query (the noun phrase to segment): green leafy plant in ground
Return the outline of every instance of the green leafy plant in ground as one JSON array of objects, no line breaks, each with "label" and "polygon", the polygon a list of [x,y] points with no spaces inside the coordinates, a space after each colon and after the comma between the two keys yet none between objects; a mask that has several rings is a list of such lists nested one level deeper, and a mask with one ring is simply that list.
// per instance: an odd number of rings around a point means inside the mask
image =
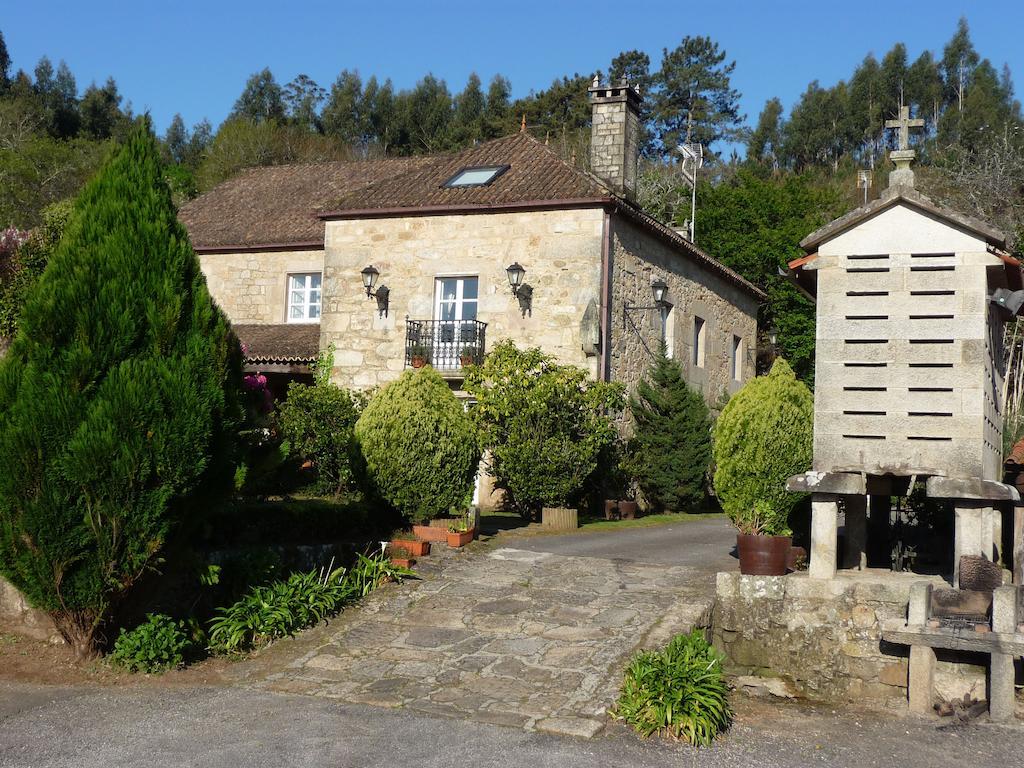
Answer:
[{"label": "green leafy plant in ground", "polygon": [[198,498],[206,509],[231,488],[236,425],[239,414],[240,350],[227,322],[210,297],[196,257],[173,206],[154,138],[141,123],[78,197],[59,244],[27,298],[16,337],[0,366],[0,570],[36,607],[49,612],[63,636],[81,657],[95,655],[97,628],[160,557],[168,538],[196,516]]},{"label": "green leafy plant in ground", "polygon": [[671,510],[680,511],[697,508],[704,501],[706,477],[711,458],[711,422],[709,410],[701,394],[687,385],[681,365],[661,352],[629,401],[629,407],[634,423],[634,436],[629,442],[625,468],[635,478],[646,500],[655,511]]},{"label": "green leafy plant in ground", "polygon": [[706,640],[698,629],[687,635],[678,635],[661,651],[641,652],[631,661],[626,671],[620,697],[612,715],[624,721],[644,737],[659,733],[699,746],[708,746],[731,722],[732,712],[728,699],[728,687],[723,674],[721,656]]},{"label": "green leafy plant in ground", "polygon": [[775,361],[769,374],[752,380],[730,399],[715,423],[713,453],[715,464],[714,486],[724,511],[740,532],[746,534],[789,535],[788,515],[803,496],[785,491],[787,477],[809,470],[811,466],[813,434],[813,397],[807,386],[798,380],[786,362],[780,358]]},{"label": "green leafy plant in ground", "polygon": [[242,651],[262,646],[276,639],[291,635],[337,613],[346,605],[366,596],[386,580],[397,580],[414,575],[411,571],[395,566],[381,552],[370,556],[360,555],[351,569],[341,569],[331,572],[314,571],[292,574],[288,579],[253,588],[233,605],[219,610],[216,617],[210,622],[209,643],[211,650],[222,652]]},{"label": "green leafy plant in ground", "polygon": [[145,622],[128,631],[123,629],[114,644],[110,659],[115,665],[132,672],[158,673],[183,666],[190,654],[196,649],[187,627],[183,621],[176,621],[163,614],[147,614]]},{"label": "green leafy plant in ground", "polygon": [[364,485],[371,494],[382,499],[414,522],[421,522],[466,508],[470,502],[480,459],[479,439],[475,425],[447,384],[433,368],[410,370],[377,392],[364,409],[355,426],[355,435],[363,460]]},{"label": "green leafy plant in ground", "polygon": [[573,366],[560,365],[538,348],[520,350],[508,339],[494,347],[481,365],[467,368],[464,389],[478,400],[472,412],[480,427],[484,445],[489,451],[490,469],[498,487],[504,490],[512,506],[525,517],[535,517],[543,506],[564,506],[578,503],[593,478],[603,456],[607,455],[618,437],[608,413],[622,409],[623,398],[621,385],[592,381],[586,371]]}]

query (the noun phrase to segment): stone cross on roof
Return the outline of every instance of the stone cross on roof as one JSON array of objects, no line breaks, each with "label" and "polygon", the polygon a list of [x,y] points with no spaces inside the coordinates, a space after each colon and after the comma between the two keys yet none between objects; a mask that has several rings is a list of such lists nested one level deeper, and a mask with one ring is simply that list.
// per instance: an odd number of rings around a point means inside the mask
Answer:
[{"label": "stone cross on roof", "polygon": [[923,128],[925,124],[924,120],[919,118],[915,119],[910,119],[910,113],[909,106],[904,105],[900,109],[899,118],[885,121],[885,128],[898,129],[898,150],[903,151],[910,150],[909,140],[911,128]]},{"label": "stone cross on roof", "polygon": [[898,148],[890,153],[890,158],[894,163],[896,167],[889,175],[889,187],[894,188],[902,186],[913,188],[915,183],[913,170],[911,168],[911,163],[916,156],[916,152],[909,146],[910,128],[923,128],[926,122],[922,119],[911,119],[909,106],[901,106],[898,118],[885,121],[885,128],[898,130]]}]

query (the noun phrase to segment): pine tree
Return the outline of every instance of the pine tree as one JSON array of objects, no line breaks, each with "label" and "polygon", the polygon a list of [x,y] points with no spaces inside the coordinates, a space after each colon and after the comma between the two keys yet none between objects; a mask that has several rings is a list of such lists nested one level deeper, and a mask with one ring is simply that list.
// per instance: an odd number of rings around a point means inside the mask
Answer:
[{"label": "pine tree", "polygon": [[0,544],[0,571],[37,607],[50,613],[62,634],[82,657],[95,654],[99,630],[110,612],[160,556],[169,537],[189,518],[198,498],[206,508],[230,480],[240,376],[238,342],[208,292],[197,259],[173,207],[154,136],[140,124],[78,197],[65,234],[26,302],[16,338],[0,366]]},{"label": "pine tree", "polygon": [[629,405],[634,422],[634,437],[630,440],[628,464],[647,502],[656,510],[686,511],[699,505],[704,500],[705,478],[711,459],[711,422],[708,408],[701,394],[687,386],[680,364],[663,353],[654,362],[646,378],[639,383],[635,395],[630,398]]}]

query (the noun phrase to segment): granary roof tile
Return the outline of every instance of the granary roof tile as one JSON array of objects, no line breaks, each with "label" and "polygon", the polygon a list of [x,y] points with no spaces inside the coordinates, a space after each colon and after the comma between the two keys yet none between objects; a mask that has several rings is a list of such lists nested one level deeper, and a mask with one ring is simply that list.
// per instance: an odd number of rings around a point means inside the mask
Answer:
[{"label": "granary roof tile", "polygon": [[181,207],[179,217],[188,230],[193,246],[200,250],[227,248],[307,244],[311,248],[323,248],[324,224],[316,216],[316,211],[328,201],[388,177],[398,175],[425,163],[428,159],[420,157],[362,161],[338,161],[249,168]]},{"label": "granary roof tile", "polygon": [[926,213],[948,221],[952,224],[982,237],[991,245],[998,248],[1006,248],[1006,235],[989,224],[936,203],[912,187],[896,186],[886,190],[880,198],[853,210],[811,233],[800,242],[800,246],[809,252],[815,250],[823,242],[900,203],[905,203]]},{"label": "granary roof tile", "polygon": [[233,329],[243,346],[244,358],[247,363],[312,363],[316,361],[319,353],[320,325],[314,323],[294,324],[251,324],[233,325]]}]

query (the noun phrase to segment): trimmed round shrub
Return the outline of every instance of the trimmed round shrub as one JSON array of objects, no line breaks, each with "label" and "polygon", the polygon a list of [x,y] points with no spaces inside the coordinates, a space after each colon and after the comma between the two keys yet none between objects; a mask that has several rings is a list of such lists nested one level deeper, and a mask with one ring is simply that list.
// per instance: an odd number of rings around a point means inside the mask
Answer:
[{"label": "trimmed round shrub", "polygon": [[123,629],[115,642],[110,658],[115,665],[132,672],[158,673],[183,666],[187,657],[194,649],[194,644],[183,621],[175,621],[164,614],[147,614],[145,622],[128,631]]},{"label": "trimmed round shrub", "polygon": [[378,496],[414,522],[421,522],[464,509],[470,504],[481,453],[475,425],[442,377],[430,367],[409,371],[377,392],[363,411],[355,426],[355,438],[361,452],[367,490]]},{"label": "trimmed round shrub", "polygon": [[619,700],[614,715],[628,724],[644,737],[657,733],[698,746],[707,746],[731,723],[732,713],[728,698],[728,688],[722,669],[722,658],[696,628],[688,635],[678,635],[661,651],[640,652],[630,663],[626,671]]},{"label": "trimmed round shrub", "polygon": [[779,357],[768,375],[753,379],[731,398],[715,424],[713,454],[715,464],[714,487],[725,512],[742,534],[789,535],[788,515],[803,495],[787,492],[784,485],[788,477],[808,470],[811,466],[813,437],[813,397],[808,387],[798,380],[787,363]]}]

